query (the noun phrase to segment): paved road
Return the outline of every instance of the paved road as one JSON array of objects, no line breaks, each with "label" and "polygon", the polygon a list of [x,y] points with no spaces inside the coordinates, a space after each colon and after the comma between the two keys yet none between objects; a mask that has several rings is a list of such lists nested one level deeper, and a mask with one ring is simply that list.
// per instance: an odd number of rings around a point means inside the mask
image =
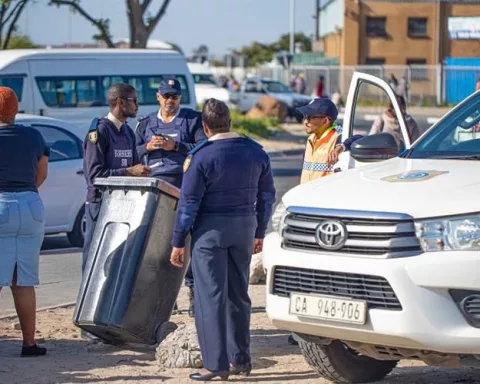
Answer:
[{"label": "paved road", "polygon": [[[43,308],[49,306],[75,301],[80,283],[80,278],[81,258],[80,249],[71,249],[65,236],[50,236],[46,238],[40,258],[40,277],[41,285],[37,290],[37,308]],[[272,158],[272,165],[274,172],[278,199],[286,192],[298,183],[302,159],[302,155],[296,155],[292,156],[276,156]],[[4,289],[0,294],[0,316],[9,315],[15,313],[11,294],[9,289]]]}]

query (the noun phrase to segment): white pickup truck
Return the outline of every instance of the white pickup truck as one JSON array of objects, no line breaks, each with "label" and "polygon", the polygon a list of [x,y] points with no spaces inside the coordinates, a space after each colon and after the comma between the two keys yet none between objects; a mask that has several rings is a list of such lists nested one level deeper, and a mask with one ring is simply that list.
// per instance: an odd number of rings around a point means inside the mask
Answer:
[{"label": "white pickup truck", "polygon": [[[385,133],[365,137],[355,142],[342,161],[342,172],[295,187],[284,195],[273,217],[274,232],[265,239],[263,259],[267,274],[267,313],[273,324],[281,329],[292,331],[307,362],[323,377],[336,383],[362,383],[380,380],[390,373],[400,359],[417,359],[433,366],[468,366],[480,368],[480,92],[476,92],[458,105],[435,124],[414,143],[410,143],[404,121],[400,121],[406,149],[401,152],[392,136]],[[343,128],[343,139],[352,136],[354,127],[352,123],[360,85],[365,83],[381,87],[391,100],[399,117],[400,109],[388,84],[380,78],[355,72],[347,99]]]},{"label": "white pickup truck", "polygon": [[302,116],[296,110],[296,108],[306,105],[313,99],[308,96],[293,92],[285,85],[279,81],[257,77],[248,77],[243,82],[237,92],[230,92],[230,100],[239,112],[245,113],[255,106],[259,98],[265,95],[269,95],[282,102],[286,105],[288,112],[288,117],[295,118],[298,122],[302,122]]}]

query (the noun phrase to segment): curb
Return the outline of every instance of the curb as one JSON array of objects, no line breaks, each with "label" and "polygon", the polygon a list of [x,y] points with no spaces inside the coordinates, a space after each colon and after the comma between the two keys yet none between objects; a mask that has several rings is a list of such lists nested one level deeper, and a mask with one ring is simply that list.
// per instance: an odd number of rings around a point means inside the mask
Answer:
[{"label": "curb", "polygon": [[[50,306],[40,308],[36,310],[36,312],[40,312],[54,309],[71,307],[72,306],[76,304],[76,302],[66,302],[68,303],[64,303]],[[0,316],[0,321],[3,320],[7,320],[17,318],[17,317],[16,313],[15,315],[8,315]]]}]

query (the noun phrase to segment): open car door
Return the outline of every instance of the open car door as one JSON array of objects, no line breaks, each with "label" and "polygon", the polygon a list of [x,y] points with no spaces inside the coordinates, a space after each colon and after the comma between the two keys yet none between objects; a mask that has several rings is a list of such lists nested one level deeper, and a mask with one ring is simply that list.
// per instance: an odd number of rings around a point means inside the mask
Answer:
[{"label": "open car door", "polygon": [[[373,95],[380,93],[381,97],[388,102],[391,102],[398,118],[404,144],[406,149],[410,148],[411,144],[405,120],[402,113],[394,92],[387,82],[380,78],[369,74],[358,72],[354,72],[347,97],[342,128],[342,142],[356,134],[364,135],[368,135],[371,127],[371,122],[367,122],[363,119],[363,115],[357,114],[357,110],[358,102],[364,94]],[[369,164],[365,162],[360,162],[352,158],[349,151],[341,154],[335,168],[344,171]]]}]

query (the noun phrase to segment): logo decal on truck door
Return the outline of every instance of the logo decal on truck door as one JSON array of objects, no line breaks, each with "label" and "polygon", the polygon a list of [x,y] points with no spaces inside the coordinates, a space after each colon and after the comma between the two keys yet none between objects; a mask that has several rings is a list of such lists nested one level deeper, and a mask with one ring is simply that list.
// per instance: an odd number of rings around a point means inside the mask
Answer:
[{"label": "logo decal on truck door", "polygon": [[411,171],[397,174],[381,178],[382,181],[393,182],[413,182],[424,181],[440,175],[450,173],[447,171],[425,170],[415,170]]}]

